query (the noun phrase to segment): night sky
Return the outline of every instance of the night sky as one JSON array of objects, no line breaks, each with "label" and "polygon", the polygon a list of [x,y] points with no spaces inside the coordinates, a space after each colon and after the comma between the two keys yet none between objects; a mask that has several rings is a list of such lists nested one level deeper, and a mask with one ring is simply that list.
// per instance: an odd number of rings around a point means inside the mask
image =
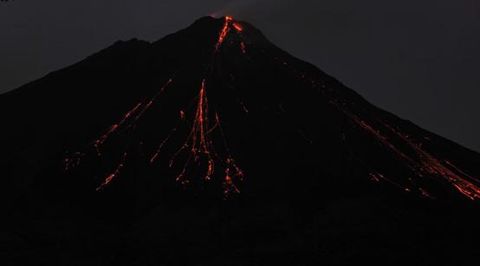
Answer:
[{"label": "night sky", "polygon": [[411,0],[393,1],[371,0],[268,0],[246,1],[196,0],[192,1],[170,0],[137,0],[133,1],[101,0],[17,0],[12,2],[0,2],[0,94],[42,76],[49,72],[74,63],[110,45],[117,40],[136,38],[153,41],[187,26],[199,17],[207,15],[232,15],[238,19],[249,21],[263,31],[273,42],[294,55],[315,64],[364,96],[371,102],[421,126],[480,152],[480,124],[478,120],[480,112],[480,73],[480,2],[476,0]]}]

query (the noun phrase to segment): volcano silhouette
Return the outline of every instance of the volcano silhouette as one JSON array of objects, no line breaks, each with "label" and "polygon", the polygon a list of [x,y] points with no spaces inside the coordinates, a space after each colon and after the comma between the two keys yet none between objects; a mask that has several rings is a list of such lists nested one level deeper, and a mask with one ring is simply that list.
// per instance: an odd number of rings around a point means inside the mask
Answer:
[{"label": "volcano silhouette", "polygon": [[376,264],[465,264],[479,257],[476,246],[480,192],[480,155],[371,105],[359,95],[312,65],[295,58],[275,46],[250,24],[227,17],[217,19],[205,16],[187,28],[153,43],[137,40],[119,42],[79,63],[48,75],[0,97],[0,113],[4,127],[1,132],[2,200],[6,218],[2,222],[2,248],[6,265],[120,265],[274,265],[351,264],[365,262]]}]

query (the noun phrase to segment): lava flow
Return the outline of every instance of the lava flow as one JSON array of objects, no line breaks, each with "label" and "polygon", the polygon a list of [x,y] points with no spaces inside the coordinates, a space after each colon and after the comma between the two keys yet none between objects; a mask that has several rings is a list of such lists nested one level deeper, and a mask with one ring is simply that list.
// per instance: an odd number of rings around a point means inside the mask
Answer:
[{"label": "lava flow", "polygon": [[[205,168],[201,178],[206,182],[210,181],[218,168],[223,168],[224,175],[223,180],[223,192],[226,198],[233,193],[240,193],[237,183],[243,180],[244,176],[243,172],[236,163],[231,155],[222,129],[220,119],[218,113],[214,113],[215,122],[211,123],[207,93],[207,80],[205,77],[201,82],[196,107],[190,132],[187,137],[184,143],[171,159],[169,164],[172,168],[180,156],[187,153],[184,157],[186,158],[180,171],[176,178],[177,181],[184,185],[189,184],[191,181],[188,175],[189,169],[194,168],[198,169]],[[227,16],[220,32],[214,48],[213,56],[216,56],[232,28],[233,27],[237,32],[241,32],[243,29],[239,23],[233,21],[233,18]],[[211,137],[215,130],[219,130],[222,140],[219,145]],[[159,151],[170,137],[169,135],[161,144],[156,153],[152,156],[150,161],[153,162],[159,157]],[[215,148],[215,143],[218,147],[223,144],[224,155],[219,154]],[[185,117],[185,111],[180,111],[182,121]],[[172,132],[176,132],[175,128]]]},{"label": "lava flow", "polygon": [[[390,149],[394,154],[407,163],[411,170],[415,172],[417,176],[435,176],[443,178],[449,183],[458,191],[466,197],[472,200],[480,199],[480,187],[473,182],[479,183],[477,179],[461,171],[451,163],[447,161],[445,165],[438,159],[428,152],[421,148],[421,145],[413,142],[409,137],[387,124],[383,125],[393,133],[413,150],[416,154],[416,158],[412,158],[403,152],[388,140],[379,130],[375,130],[371,125],[354,115],[348,114],[356,124],[376,138],[381,143]],[[419,187],[418,189],[421,194],[433,198],[424,188]],[[409,188],[396,184],[409,192]],[[377,175],[390,182],[393,183],[381,175]]]},{"label": "lava flow", "polygon": [[[219,116],[216,112],[214,116],[215,122],[211,123],[209,117],[209,108],[208,99],[206,95],[206,79],[202,80],[194,116],[192,127],[185,142],[182,146],[173,156],[170,161],[170,165],[172,168],[178,158],[182,153],[186,153],[186,159],[176,179],[180,183],[185,185],[191,182],[187,175],[190,168],[204,168],[204,173],[202,177],[205,182],[210,181],[215,173],[216,168],[224,168],[224,174],[223,183],[225,196],[240,192],[236,183],[243,180],[243,172],[238,166],[228,151]],[[211,136],[215,130],[220,131],[220,135],[224,144],[227,155],[222,156],[215,150],[215,143]],[[158,152],[152,158],[152,162],[158,156]]]},{"label": "lava flow", "polygon": [[131,116],[137,112],[142,105],[142,103],[138,103],[138,104],[134,106],[131,110],[127,112],[119,122],[112,125],[104,134],[94,141],[94,146],[96,150],[98,155],[101,156],[101,153],[100,148],[110,136],[111,135],[115,132],[122,126],[126,123]]},{"label": "lava flow", "polygon": [[[110,137],[119,130],[122,129],[134,128],[139,119],[145,114],[157,99],[174,80],[169,79],[160,89],[157,93],[148,100],[138,103],[123,115],[120,121],[110,126],[105,133],[95,140],[92,145],[94,148],[98,157],[102,156],[101,148]],[[76,152],[64,159],[65,171],[69,171],[77,167],[81,164],[81,159],[87,154],[83,152]],[[108,176],[102,184],[97,189],[97,191],[108,185],[120,172],[126,162],[126,153],[124,153],[121,162],[114,173]]]},{"label": "lava flow", "polygon": [[227,16],[226,18],[225,16],[225,22],[221,31],[220,32],[217,42],[215,46],[215,52],[218,51],[218,50],[225,40],[231,28],[230,29],[233,20],[232,17]]},{"label": "lava flow", "polygon": [[[432,176],[446,180],[453,188],[469,199],[473,200],[480,199],[480,180],[464,172],[450,162],[446,160],[439,159],[421,147],[421,145],[411,140],[409,137],[393,127],[380,121],[376,121],[393,134],[405,145],[414,151],[415,157],[407,155],[402,149],[395,145],[378,129],[371,124],[346,109],[348,103],[334,94],[335,92],[328,88],[324,82],[318,80],[314,77],[310,77],[305,73],[299,71],[289,66],[288,62],[276,58],[272,58],[283,67],[287,68],[289,73],[292,73],[299,79],[307,81],[308,85],[314,88],[318,88],[321,93],[329,99],[329,103],[341,112],[345,114],[352,122],[372,136],[390,150],[396,157],[405,162],[407,166],[416,176],[421,177]],[[412,190],[410,187],[415,188],[422,196],[433,199],[434,197],[424,188],[414,184],[415,181],[411,178],[406,179],[408,185],[398,183],[390,179],[379,173],[374,172],[369,175],[371,180],[377,182],[383,180],[408,192]]]},{"label": "lava flow", "polygon": [[472,182],[478,183],[479,180],[461,171],[450,162],[446,161],[445,165],[438,159],[423,149],[422,149],[420,145],[413,142],[409,137],[390,126],[386,125],[389,129],[402,139],[406,143],[416,152],[418,158],[420,158],[420,170],[426,173],[442,177],[448,181],[455,188],[471,200],[480,199],[480,187]]},{"label": "lava flow", "polygon": [[98,156],[101,156],[101,146],[107,141],[109,137],[119,129],[123,127],[124,128],[129,128],[134,127],[136,123],[143,115],[152,105],[158,97],[159,95],[163,93],[166,88],[171,84],[173,80],[169,79],[161,88],[157,94],[156,94],[147,101],[141,102],[137,104],[130,110],[125,114],[119,122],[114,124],[99,138],[95,140],[93,145],[97,152]]},{"label": "lava flow", "polygon": [[243,26],[236,22],[234,22],[233,25],[234,29],[238,32],[242,32],[243,30]]},{"label": "lava flow", "polygon": [[102,183],[98,186],[96,190],[99,191],[101,190],[111,183],[113,179],[117,177],[120,173],[123,168],[124,168],[128,153],[127,155],[126,151],[122,156],[120,162],[114,171],[106,177]]},{"label": "lava flow", "polygon": [[[196,106],[190,120],[186,110],[179,110],[180,122],[193,121],[183,144],[176,152],[171,155],[169,166],[175,168],[180,165],[176,180],[184,186],[193,182],[192,176],[201,175],[202,182],[209,182],[217,175],[222,175],[223,192],[225,197],[240,191],[237,184],[243,180],[244,176],[243,172],[237,164],[231,154],[221,125],[220,116],[217,112],[210,113],[210,106],[207,95],[207,78],[214,73],[214,59],[207,67],[207,73],[201,82],[196,101]],[[109,127],[106,132],[92,143],[99,158],[102,156],[102,147],[112,135],[120,130],[135,129],[138,121],[150,108],[167,87],[173,82],[170,78],[154,96],[136,104],[121,117],[120,121]],[[220,53],[220,49],[231,32],[243,32],[243,27],[231,17],[227,16],[216,41],[212,54],[213,58]],[[120,175],[127,162],[127,152],[124,152],[114,171],[104,178],[103,182],[96,188],[98,192],[111,184],[114,179]],[[161,156],[162,149],[179,130],[178,124],[160,143],[158,147],[149,160],[150,164],[155,163]],[[70,170],[80,164],[79,156],[85,153],[75,153],[73,157],[65,159],[66,170]],[[245,43],[241,40],[240,45],[245,54]]]},{"label": "lava flow", "polygon": [[212,147],[212,142],[207,137],[207,132],[213,130],[215,126],[211,129],[209,129],[208,109],[208,100],[205,93],[206,81],[202,80],[200,91],[199,91],[197,107],[195,113],[193,125],[185,143],[174,155],[170,162],[170,166],[172,166],[177,156],[186,149],[190,149],[190,154],[181,172],[176,179],[184,184],[189,182],[184,179],[187,166],[191,160],[198,162],[202,156],[205,156],[208,164],[207,171],[204,177],[206,181],[210,180],[214,170],[215,165],[215,161],[212,156],[214,151]]}]

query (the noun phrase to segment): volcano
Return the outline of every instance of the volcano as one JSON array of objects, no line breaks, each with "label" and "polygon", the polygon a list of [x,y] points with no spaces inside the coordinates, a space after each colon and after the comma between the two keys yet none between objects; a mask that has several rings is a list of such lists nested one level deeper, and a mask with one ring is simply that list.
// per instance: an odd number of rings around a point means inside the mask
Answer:
[{"label": "volcano", "polygon": [[78,63],[0,96],[1,140],[2,205],[5,216],[1,223],[3,265],[192,265],[312,265],[316,264],[343,265],[364,262],[371,264],[412,264],[462,265],[479,258],[476,241],[479,237],[480,155],[372,105],[359,95],[319,69],[290,55],[273,44],[257,29],[248,23],[228,17],[203,17],[185,29],[152,43],[140,40],[120,41]]}]

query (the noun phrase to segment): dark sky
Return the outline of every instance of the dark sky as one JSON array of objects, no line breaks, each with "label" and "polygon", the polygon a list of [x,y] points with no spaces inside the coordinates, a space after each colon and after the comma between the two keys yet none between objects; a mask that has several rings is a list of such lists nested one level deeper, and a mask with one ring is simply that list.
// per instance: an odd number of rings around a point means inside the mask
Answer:
[{"label": "dark sky", "polygon": [[193,0],[189,1],[175,0],[18,0],[11,2],[0,2],[0,93],[15,88],[50,72],[78,61],[118,40],[126,40],[134,37],[152,41],[187,26],[200,16],[229,14],[252,23],[262,30],[276,44],[300,58],[310,61],[363,95],[373,103],[433,131],[476,150],[480,152],[480,125],[479,121],[480,101],[480,1],[476,0],[313,0],[263,0],[251,1]]}]

